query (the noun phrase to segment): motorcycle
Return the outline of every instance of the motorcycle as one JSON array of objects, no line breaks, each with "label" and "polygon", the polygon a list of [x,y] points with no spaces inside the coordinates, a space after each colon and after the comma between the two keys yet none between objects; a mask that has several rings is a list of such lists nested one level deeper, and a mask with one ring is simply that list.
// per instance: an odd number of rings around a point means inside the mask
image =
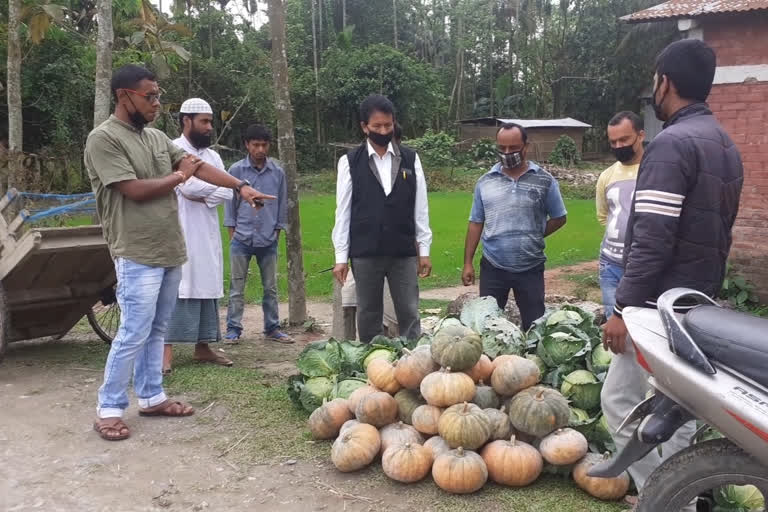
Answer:
[{"label": "motorcycle", "polygon": [[[705,422],[689,447],[670,457],[654,471],[639,494],[636,511],[641,512],[678,512],[701,495],[725,485],[755,485],[768,502],[768,319],[722,308],[705,294],[690,289],[676,288],[666,292],[657,301],[657,310],[642,308],[625,308],[623,316],[636,351],[637,363],[649,373],[649,381],[655,393],[635,407],[619,427],[619,431],[637,423],[631,440],[618,455],[592,468],[588,475],[596,477],[615,477],[673,435],[680,427],[695,419]],[[716,428],[725,438],[696,442],[698,435],[707,425]],[[681,302],[691,307],[684,316],[675,311]]]}]

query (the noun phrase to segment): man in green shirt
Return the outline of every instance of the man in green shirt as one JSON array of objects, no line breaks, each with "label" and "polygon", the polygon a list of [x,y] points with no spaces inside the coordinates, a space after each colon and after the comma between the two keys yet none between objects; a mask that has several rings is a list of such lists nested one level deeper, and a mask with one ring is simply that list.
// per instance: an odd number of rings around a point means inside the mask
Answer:
[{"label": "man in green shirt", "polygon": [[141,66],[127,65],[117,70],[112,77],[111,88],[116,105],[114,114],[89,134],[84,159],[96,198],[97,208],[117,274],[117,299],[121,309],[121,324],[113,342],[105,366],[104,382],[98,393],[98,417],[93,427],[105,441],[129,438],[130,431],[121,418],[129,403],[127,389],[132,375],[141,416],[188,416],[195,412],[189,405],[168,399],[163,390],[161,373],[165,333],[174,307],[181,277],[181,266],[186,260],[186,248],[178,216],[175,188],[192,176],[218,186],[233,188],[247,202],[258,209],[265,199],[275,199],[253,189],[247,181],[241,181],[176,147],[163,132],[145,126],[156,118],[160,108],[160,92],[154,74]]}]

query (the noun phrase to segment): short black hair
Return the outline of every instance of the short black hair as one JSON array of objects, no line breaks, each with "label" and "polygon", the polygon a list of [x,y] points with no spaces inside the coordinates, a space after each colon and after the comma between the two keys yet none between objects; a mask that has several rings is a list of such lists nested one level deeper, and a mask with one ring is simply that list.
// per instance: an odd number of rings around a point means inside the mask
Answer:
[{"label": "short black hair", "polygon": [[693,39],[684,39],[670,44],[657,56],[655,68],[659,81],[664,74],[675,86],[681,98],[698,101],[705,101],[710,93],[714,78],[716,66],[716,56],[711,47],[701,40]]},{"label": "short black hair", "polygon": [[640,116],[635,113],[631,111],[622,111],[617,113],[612,117],[608,123],[609,126],[615,126],[619,125],[622,121],[626,119],[630,121],[632,125],[634,130],[637,132],[644,130],[644,121]]},{"label": "short black hair", "polygon": [[516,129],[520,130],[522,136],[523,144],[527,144],[528,139],[528,135],[526,129],[522,126],[516,123],[510,123],[502,123],[497,131],[496,135],[498,138],[498,135],[501,131],[506,130]]},{"label": "short black hair", "polygon": [[393,139],[398,140],[402,139],[402,126],[397,122],[396,121],[394,126],[393,133]]},{"label": "short black hair", "polygon": [[247,129],[244,138],[245,143],[255,140],[270,142],[272,141],[272,136],[270,130],[265,126],[261,124],[251,124]]},{"label": "short black hair", "polygon": [[391,114],[394,119],[395,113],[395,108],[393,103],[385,96],[378,94],[372,94],[365,98],[360,105],[359,112],[360,121],[367,124],[373,113],[377,111],[386,114]]},{"label": "short black hair", "polygon": [[117,90],[122,89],[135,89],[142,80],[156,81],[156,75],[151,71],[144,67],[132,64],[128,64],[121,67],[114,72],[111,79],[111,91],[114,98],[117,99]]}]

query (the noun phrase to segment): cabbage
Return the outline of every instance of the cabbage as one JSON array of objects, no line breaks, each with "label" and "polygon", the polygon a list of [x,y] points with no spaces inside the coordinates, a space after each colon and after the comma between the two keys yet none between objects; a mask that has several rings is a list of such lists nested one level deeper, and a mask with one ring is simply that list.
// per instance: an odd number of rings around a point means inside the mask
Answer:
[{"label": "cabbage", "polygon": [[391,362],[397,358],[397,353],[393,349],[382,347],[372,349],[365,358],[363,362],[363,367],[366,368],[371,361],[375,359],[382,358],[387,360]]},{"label": "cabbage", "polygon": [[339,398],[348,399],[352,392],[361,387],[367,384],[365,380],[353,378],[339,381],[333,388],[330,396],[332,399]]},{"label": "cabbage", "polygon": [[296,362],[298,370],[306,377],[329,377],[337,374],[341,371],[342,361],[342,354],[337,342],[333,341],[324,341],[308,344],[300,354]]},{"label": "cabbage", "polygon": [[[502,316],[502,311],[493,297],[486,296],[473,299],[465,303],[462,309],[460,316],[461,323],[478,333],[484,332],[487,320]],[[445,325],[441,325],[443,328]]]},{"label": "cabbage", "polygon": [[612,359],[612,353],[603,347],[602,342],[594,347],[589,358],[587,360],[587,365],[590,370],[596,374],[607,372]]},{"label": "cabbage", "polygon": [[306,380],[300,393],[299,400],[306,411],[311,412],[323,404],[323,400],[329,398],[334,387],[334,383],[330,378],[322,377],[314,377]]},{"label": "cabbage", "polygon": [[342,365],[342,373],[347,374],[357,371],[364,372],[363,359],[370,348],[368,345],[356,342],[344,341],[338,343],[339,348],[343,358]]},{"label": "cabbage", "polygon": [[580,424],[583,422],[590,420],[589,414],[585,410],[573,407],[570,407],[570,413],[569,426],[576,424]]},{"label": "cabbage", "polygon": [[718,512],[761,512],[765,510],[765,499],[759,489],[753,485],[728,485],[717,489],[714,493],[714,497],[716,505],[714,510]]},{"label": "cabbage", "polygon": [[542,376],[543,377],[547,372],[548,368],[542,359],[542,358],[535,354],[530,353],[525,355],[525,359],[526,358],[534,362],[538,367]]},{"label": "cabbage", "polygon": [[[423,334],[421,338],[419,340],[417,344],[417,346],[422,346],[427,345],[425,346],[430,346],[433,338],[432,335],[427,334]],[[460,321],[459,324],[460,326]]]},{"label": "cabbage", "polygon": [[580,325],[583,321],[583,317],[578,313],[574,311],[564,309],[560,309],[551,314],[547,319],[546,324],[548,327],[561,324],[566,325]]},{"label": "cabbage", "polygon": [[522,355],[526,348],[523,332],[513,323],[504,317],[486,318],[485,328],[481,333],[483,344],[483,351],[489,358],[494,359],[498,356],[503,354],[516,355]]},{"label": "cabbage", "polygon": [[563,396],[570,399],[574,406],[588,411],[600,408],[600,392],[602,388],[602,383],[598,381],[594,374],[586,370],[577,370],[570,373],[565,377],[560,390]]},{"label": "cabbage", "polygon": [[542,359],[548,367],[552,367],[559,366],[575,358],[583,356],[591,348],[589,339],[579,335],[575,330],[568,332],[567,326],[559,327],[559,329],[565,329],[546,334],[538,343],[536,352]]}]

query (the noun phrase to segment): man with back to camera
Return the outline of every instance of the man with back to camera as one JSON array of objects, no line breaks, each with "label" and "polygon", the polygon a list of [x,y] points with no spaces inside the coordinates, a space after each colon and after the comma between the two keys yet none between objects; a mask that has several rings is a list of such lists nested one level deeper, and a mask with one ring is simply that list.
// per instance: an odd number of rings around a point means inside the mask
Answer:
[{"label": "man with back to camera", "polygon": [[[628,221],[624,256],[625,270],[616,293],[614,313],[603,327],[603,342],[614,354],[601,394],[602,408],[618,450],[628,443],[633,427],[628,427],[618,434],[615,430],[632,409],[643,400],[649,388],[648,375],[639,365],[622,316],[625,306],[656,307],[656,300],[663,292],[676,287],[688,287],[714,297],[721,289],[732,239],[731,230],[737,215],[743,180],[743,169],[739,151],[705,103],[712,87],[716,66],[715,52],[701,40],[685,39],[671,44],[662,51],[656,60],[652,101],[656,116],[664,122],[664,127],[647,148],[638,172],[632,210]],[[661,455],[655,449],[628,469],[638,489],[642,489],[648,477],[663,461],[687,446],[695,428],[695,421],[678,430],[672,438],[662,446]],[[693,504],[685,510],[695,510]],[[687,310],[683,303],[680,312]]]},{"label": "man with back to camera", "polygon": [[429,223],[426,182],[419,157],[413,150],[394,144],[395,110],[391,100],[376,94],[367,97],[360,105],[360,124],[367,140],[338,160],[337,206],[332,236],[337,264],[333,268],[334,277],[343,285],[349,271],[348,261],[351,260],[356,284],[358,333],[360,340],[366,343],[382,331],[384,281],[388,281],[401,336],[416,340],[421,336],[418,277],[430,276],[432,266],[429,256],[432,234]]},{"label": "man with back to camera", "polygon": [[187,404],[169,399],[165,394],[162,383],[163,346],[169,320],[176,302],[181,276],[181,266],[186,260],[185,242],[179,219],[175,188],[194,176],[214,185],[232,188],[253,207],[260,207],[262,199],[275,199],[258,191],[241,181],[178,148],[163,132],[145,126],[157,117],[160,107],[160,90],[154,74],[141,66],[126,65],[113,72],[111,89],[115,104],[114,114],[90,132],[87,141],[84,156],[105,238],[115,265],[117,284],[116,297],[121,310],[120,327],[111,345],[105,366],[104,381],[98,392],[97,419],[92,426],[103,439],[113,441],[129,438],[131,432],[121,418],[129,404],[127,388],[132,377],[139,404],[139,414],[146,416],[190,416],[195,410]]},{"label": "man with back to camera", "polygon": [[623,111],[616,114],[608,123],[607,134],[612,150],[618,161],[601,173],[596,186],[596,207],[598,220],[606,229],[600,248],[599,265],[599,279],[606,319],[612,315],[615,299],[615,293],[624,270],[623,263],[624,242],[628,217],[631,209],[638,169],[644,153],[644,139],[643,120],[636,114],[629,111]]}]

